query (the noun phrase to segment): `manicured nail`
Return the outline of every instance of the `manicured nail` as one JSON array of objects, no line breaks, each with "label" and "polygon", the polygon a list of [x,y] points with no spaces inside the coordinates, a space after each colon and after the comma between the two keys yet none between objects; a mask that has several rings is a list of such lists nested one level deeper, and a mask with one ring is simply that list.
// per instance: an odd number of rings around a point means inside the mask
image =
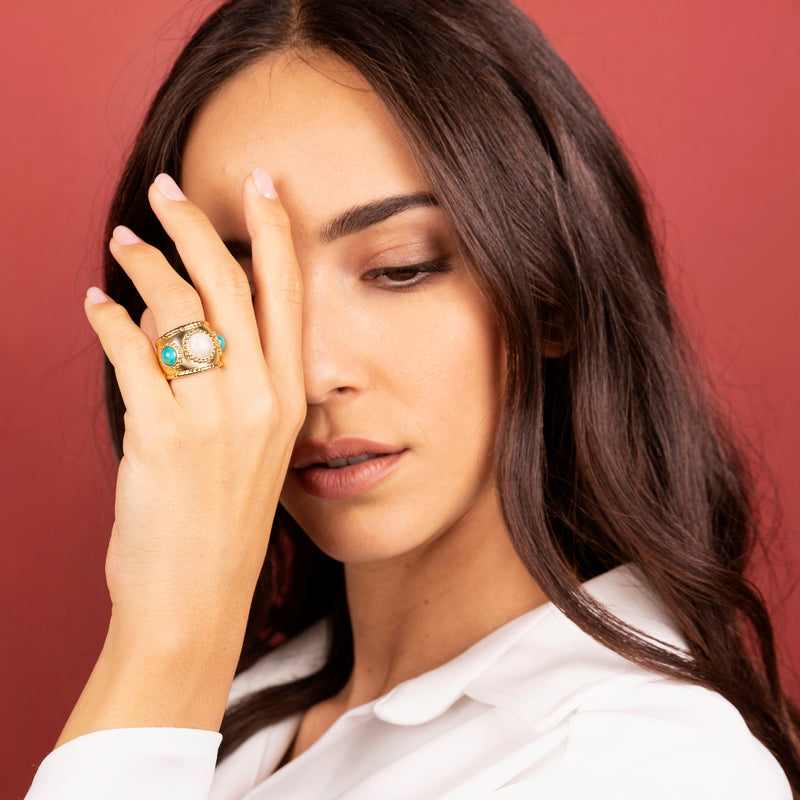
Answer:
[{"label": "manicured nail", "polygon": [[254,170],[252,174],[256,187],[261,195],[270,199],[276,199],[277,195],[272,181],[265,169],[259,167]]},{"label": "manicured nail", "polygon": [[92,286],[87,291],[86,296],[91,303],[98,304],[111,301],[110,299],[99,287]]},{"label": "manicured nail", "polygon": [[135,244],[142,241],[134,232],[127,227],[120,225],[113,230],[113,237],[116,242],[122,245],[128,245]]},{"label": "manicured nail", "polygon": [[166,197],[171,200],[178,201],[183,201],[187,199],[172,177],[162,172],[155,178],[154,182],[159,191]]}]

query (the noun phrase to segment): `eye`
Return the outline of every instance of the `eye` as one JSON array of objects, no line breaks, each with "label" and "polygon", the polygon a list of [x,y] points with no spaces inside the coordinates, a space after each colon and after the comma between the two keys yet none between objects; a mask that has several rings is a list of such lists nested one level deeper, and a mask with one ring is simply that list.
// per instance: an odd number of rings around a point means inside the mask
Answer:
[{"label": "eye", "polygon": [[389,291],[406,291],[420,286],[432,278],[434,274],[451,272],[453,268],[446,259],[438,259],[429,262],[399,267],[386,267],[371,271],[365,279],[371,281],[380,278],[386,278],[380,284]]}]

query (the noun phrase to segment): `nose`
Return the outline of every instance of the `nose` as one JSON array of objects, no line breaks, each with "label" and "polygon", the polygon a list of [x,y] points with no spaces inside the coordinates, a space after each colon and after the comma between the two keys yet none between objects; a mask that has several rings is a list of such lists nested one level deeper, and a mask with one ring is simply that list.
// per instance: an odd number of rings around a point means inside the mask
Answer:
[{"label": "nose", "polygon": [[367,332],[360,323],[360,318],[352,298],[348,298],[344,288],[335,286],[336,282],[319,275],[309,275],[310,270],[304,274],[304,295],[302,341],[302,351],[306,399],[308,406],[334,401],[344,401],[356,397],[366,386],[367,371],[364,350]]}]

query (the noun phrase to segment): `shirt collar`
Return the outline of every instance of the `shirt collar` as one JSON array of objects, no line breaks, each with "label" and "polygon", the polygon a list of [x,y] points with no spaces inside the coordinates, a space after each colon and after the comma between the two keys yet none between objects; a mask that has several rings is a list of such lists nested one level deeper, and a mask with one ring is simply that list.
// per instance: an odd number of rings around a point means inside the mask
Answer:
[{"label": "shirt collar", "polygon": [[[549,602],[512,620],[442,666],[399,684],[384,696],[351,712],[361,714],[371,711],[377,718],[395,725],[418,725],[439,717],[463,695],[494,707],[504,707],[529,719],[536,727],[546,728],[610,681],[652,680],[661,678],[624,659],[584,632]],[[636,568],[625,564],[584,583],[582,587],[611,613],[652,641],[684,653],[686,645],[658,597]],[[320,621],[237,677],[231,692],[231,701],[263,687],[289,681],[315,672],[324,662],[328,645],[328,626]]]},{"label": "shirt collar", "polygon": [[423,723],[439,716],[464,694],[469,684],[487,672],[510,650],[529,634],[543,618],[546,606],[541,606],[516,618],[493,632],[444,665],[399,684],[376,702],[373,709],[376,716],[384,721],[399,725],[414,725]]},{"label": "shirt collar", "polygon": [[[397,686],[374,704],[373,711],[378,718],[397,725],[421,724],[439,716],[464,695],[492,706],[503,707],[529,718],[532,723],[546,727],[610,681],[652,680],[655,676],[615,653],[584,632],[551,603],[546,603],[507,623],[446,664]],[[620,566],[583,584],[583,588],[610,612],[654,642],[682,651],[686,646],[659,599],[634,566]]]}]

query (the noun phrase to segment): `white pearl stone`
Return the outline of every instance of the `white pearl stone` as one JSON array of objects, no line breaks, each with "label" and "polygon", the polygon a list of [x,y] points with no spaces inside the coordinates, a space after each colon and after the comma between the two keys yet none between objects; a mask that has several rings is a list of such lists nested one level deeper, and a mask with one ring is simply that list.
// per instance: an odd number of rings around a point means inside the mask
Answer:
[{"label": "white pearl stone", "polygon": [[215,349],[214,344],[210,336],[206,333],[201,331],[193,334],[188,340],[187,345],[192,357],[196,360],[203,360],[208,358],[214,353]]}]

